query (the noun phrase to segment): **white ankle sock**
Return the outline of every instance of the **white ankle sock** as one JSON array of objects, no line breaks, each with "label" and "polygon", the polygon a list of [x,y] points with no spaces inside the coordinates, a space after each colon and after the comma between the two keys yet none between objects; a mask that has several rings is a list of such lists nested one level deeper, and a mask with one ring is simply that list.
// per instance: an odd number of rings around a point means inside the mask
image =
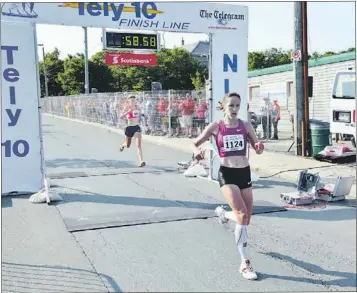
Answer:
[{"label": "white ankle sock", "polygon": [[242,262],[244,262],[249,259],[247,251],[247,246],[248,236],[246,228],[246,225],[244,225],[236,224],[235,231],[235,239],[239,253],[240,253]]}]

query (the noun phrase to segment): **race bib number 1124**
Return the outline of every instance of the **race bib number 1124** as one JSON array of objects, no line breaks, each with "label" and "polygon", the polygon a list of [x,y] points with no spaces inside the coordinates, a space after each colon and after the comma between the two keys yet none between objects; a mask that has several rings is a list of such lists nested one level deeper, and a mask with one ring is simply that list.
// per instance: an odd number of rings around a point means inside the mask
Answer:
[{"label": "race bib number 1124", "polygon": [[236,135],[230,135],[224,136],[224,149],[226,152],[235,151],[239,151],[244,149],[244,136],[240,134]]}]

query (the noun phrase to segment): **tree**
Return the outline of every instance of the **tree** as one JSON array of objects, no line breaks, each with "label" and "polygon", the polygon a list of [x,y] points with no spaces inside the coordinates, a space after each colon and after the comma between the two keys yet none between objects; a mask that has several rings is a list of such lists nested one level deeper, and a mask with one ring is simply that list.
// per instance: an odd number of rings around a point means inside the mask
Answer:
[{"label": "tree", "polygon": [[100,92],[112,92],[116,90],[113,86],[114,82],[113,73],[109,67],[105,63],[105,52],[101,51],[92,56],[88,63],[89,71],[89,82],[90,88],[96,88]]},{"label": "tree", "polygon": [[199,71],[201,78],[206,75],[207,69],[202,68],[198,61],[193,58],[186,49],[178,48],[173,49],[162,49],[157,54],[157,65],[152,67],[138,66],[111,66],[115,88],[121,91],[128,91],[132,90],[137,91],[144,91],[151,90],[151,83],[157,81],[161,83],[164,89],[192,89],[193,87],[191,77]]},{"label": "tree", "polygon": [[291,63],[291,53],[288,51],[283,51],[282,49],[272,48],[264,51],[256,52],[249,52],[248,55],[248,69],[249,71],[254,70],[272,67],[275,66],[287,64]]},{"label": "tree", "polygon": [[69,55],[64,61],[64,72],[59,74],[59,80],[65,95],[74,95],[79,94],[84,92],[84,56],[82,53],[78,53],[75,55]]},{"label": "tree", "polygon": [[309,59],[314,59],[321,58],[321,54],[317,52],[313,52],[313,54],[309,56]]},{"label": "tree", "polygon": [[[248,70],[250,71],[262,69],[291,63],[291,50],[287,51],[280,49],[275,48],[271,48],[264,51],[254,51],[248,53]],[[314,59],[350,52],[354,52],[356,48],[350,48],[346,50],[336,53],[337,52],[328,51],[324,53],[313,52],[309,57],[309,59]]]},{"label": "tree", "polygon": [[198,60],[194,59],[186,49],[180,48],[175,48],[173,49],[163,49],[158,52],[158,56],[157,75],[156,74],[157,81],[161,82],[163,89],[167,89],[188,90],[193,89],[192,81],[191,80],[191,76],[195,75],[197,71],[200,71],[201,67]]},{"label": "tree", "polygon": [[248,55],[248,70],[251,71],[265,68],[265,56],[263,52],[249,52]]},{"label": "tree", "polygon": [[[160,82],[165,90],[169,89],[184,90],[202,90],[205,86],[205,80],[208,79],[208,68],[201,65],[199,61],[191,56],[189,52],[182,48],[175,48],[173,49],[162,49],[157,52],[157,65],[152,67],[138,66],[107,66],[105,63],[105,51],[97,52],[89,61],[89,80],[91,88],[97,88],[99,92],[142,91],[151,90],[151,83],[155,81]],[[49,92],[50,95],[72,95],[84,93],[84,54],[69,55],[63,60],[59,60],[59,52],[56,48],[53,52],[46,54],[45,58],[48,72]],[[251,71],[291,63],[291,51],[285,51],[281,49],[272,48],[262,51],[254,51],[248,53],[248,70]],[[323,53],[314,52],[308,57],[313,59],[343,53],[356,51],[354,47],[338,53],[330,51]],[[41,90],[43,97],[45,92],[43,70],[43,63],[40,62],[40,68]]]},{"label": "tree", "polygon": [[[48,86],[48,90],[49,96],[55,96],[62,95],[63,93],[62,87],[60,82],[58,78],[59,73],[63,73],[64,69],[64,61],[59,58],[60,52],[56,47],[52,52],[45,54],[45,60],[47,76]],[[44,65],[43,61],[39,61],[39,66],[40,80],[41,96],[44,97],[45,95],[45,86],[44,69]]]},{"label": "tree", "polygon": [[194,88],[194,90],[198,91],[204,89],[205,85],[205,83],[199,71],[196,71],[196,73],[194,77],[191,77],[192,84]]},{"label": "tree", "polygon": [[265,67],[270,67],[287,64],[291,63],[290,57],[290,53],[281,49],[274,48],[270,48],[272,49],[265,50],[263,54],[265,55],[265,61],[264,63]]},{"label": "tree", "polygon": [[326,57],[336,55],[336,53],[331,51],[328,51],[324,53],[324,55],[323,53],[321,57]]}]

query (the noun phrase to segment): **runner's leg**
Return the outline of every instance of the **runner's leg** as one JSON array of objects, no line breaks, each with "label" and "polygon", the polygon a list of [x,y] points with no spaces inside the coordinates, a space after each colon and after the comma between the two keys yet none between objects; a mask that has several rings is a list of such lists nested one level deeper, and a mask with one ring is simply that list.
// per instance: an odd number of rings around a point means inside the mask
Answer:
[{"label": "runner's leg", "polygon": [[146,165],[147,164],[143,161],[142,148],[142,135],[141,131],[135,133],[134,136],[136,139],[137,153],[139,160],[139,166],[142,167]]}]

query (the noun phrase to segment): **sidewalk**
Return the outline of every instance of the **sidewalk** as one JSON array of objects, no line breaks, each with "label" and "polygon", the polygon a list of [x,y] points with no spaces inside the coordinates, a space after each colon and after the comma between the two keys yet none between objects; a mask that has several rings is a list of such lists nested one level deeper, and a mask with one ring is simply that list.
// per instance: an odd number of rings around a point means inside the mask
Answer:
[{"label": "sidewalk", "polygon": [[[277,177],[292,182],[297,182],[300,170],[308,169],[312,172],[317,173],[323,178],[327,178],[332,180],[340,176],[356,176],[356,165],[336,165],[324,162],[320,162],[310,158],[306,158],[298,157],[281,153],[277,153],[269,151],[265,151],[263,155],[257,155],[254,151],[250,151],[250,161],[252,169],[260,174],[261,177]],[[176,138],[158,137],[143,134],[143,140],[145,141],[183,151],[191,154],[190,144],[192,143],[193,139],[185,138]],[[76,121],[76,122],[88,124],[99,127],[124,135],[124,131],[120,129],[116,129],[108,126],[96,123],[86,122],[76,119],[71,119],[64,117],[46,114],[43,115],[52,116],[60,119]],[[356,198],[356,183],[352,187],[350,194],[350,198]]]}]

